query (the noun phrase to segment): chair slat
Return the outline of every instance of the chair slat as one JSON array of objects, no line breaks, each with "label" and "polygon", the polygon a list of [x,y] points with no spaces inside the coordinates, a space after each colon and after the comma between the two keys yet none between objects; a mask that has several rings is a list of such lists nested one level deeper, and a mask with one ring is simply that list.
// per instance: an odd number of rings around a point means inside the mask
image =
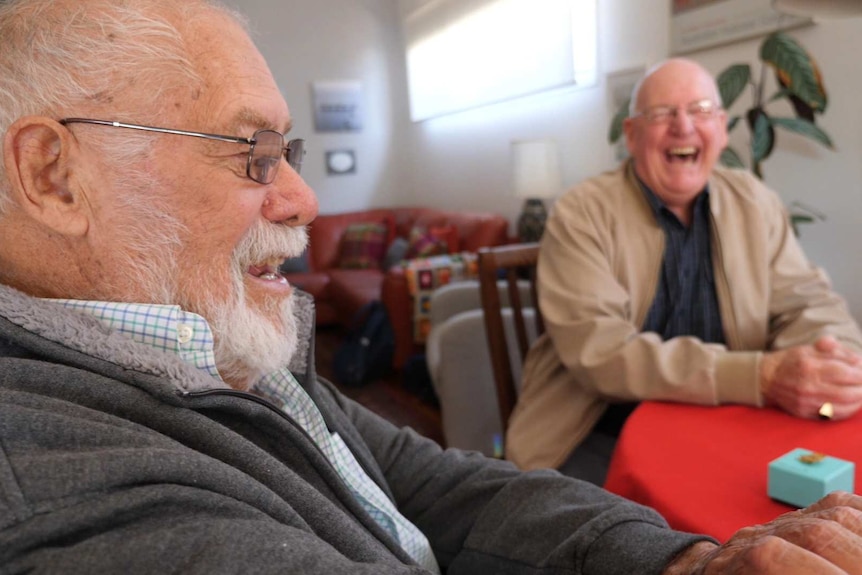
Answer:
[{"label": "chair slat", "polygon": [[480,291],[484,318],[498,400],[498,405],[504,431],[517,400],[517,390],[504,329],[503,308],[498,289],[498,281],[502,275],[505,281],[509,303],[512,313],[518,347],[522,363],[529,349],[529,342],[524,315],[524,308],[519,289],[519,279],[529,281],[537,335],[544,333],[544,323],[538,308],[536,277],[536,266],[538,258],[538,243],[525,243],[479,249],[478,256]]}]

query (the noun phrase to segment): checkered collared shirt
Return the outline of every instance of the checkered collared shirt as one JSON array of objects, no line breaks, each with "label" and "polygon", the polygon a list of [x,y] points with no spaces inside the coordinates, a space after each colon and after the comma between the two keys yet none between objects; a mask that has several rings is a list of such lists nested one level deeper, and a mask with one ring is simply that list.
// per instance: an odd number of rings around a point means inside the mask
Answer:
[{"label": "checkered collared shirt", "polygon": [[[435,573],[441,572],[425,535],[399,512],[393,503],[364,471],[338,433],[330,433],[317,407],[286,367],[260,378],[253,387],[255,391],[271,400],[300,425],[312,437],[363,507],[420,565]],[[178,355],[182,360],[221,380],[215,364],[213,337],[211,330],[204,318],[196,314],[184,311],[177,305],[153,305],[73,300],[53,300],[68,308],[88,313],[112,328],[136,341],[160,350]]]}]

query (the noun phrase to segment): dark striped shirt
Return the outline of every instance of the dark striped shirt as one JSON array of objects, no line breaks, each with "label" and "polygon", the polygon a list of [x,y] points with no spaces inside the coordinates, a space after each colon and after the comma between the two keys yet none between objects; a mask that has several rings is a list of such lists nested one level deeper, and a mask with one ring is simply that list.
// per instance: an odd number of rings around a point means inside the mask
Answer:
[{"label": "dark striped shirt", "polygon": [[665,235],[666,242],[661,271],[654,299],[641,331],[657,332],[665,340],[680,336],[692,336],[709,343],[724,343],[724,336],[715,286],[711,254],[709,203],[709,192],[706,188],[695,200],[691,225],[687,229],[680,221],[652,191],[642,184],[642,188]]}]

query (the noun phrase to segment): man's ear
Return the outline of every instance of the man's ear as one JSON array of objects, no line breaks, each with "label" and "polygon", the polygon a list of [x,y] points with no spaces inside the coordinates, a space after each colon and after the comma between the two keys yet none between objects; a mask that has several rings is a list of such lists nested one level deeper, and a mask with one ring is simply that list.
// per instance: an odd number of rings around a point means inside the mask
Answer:
[{"label": "man's ear", "polygon": [[66,128],[54,120],[39,116],[25,116],[12,124],[5,135],[3,151],[3,158],[13,201],[33,219],[61,234],[81,236],[88,230],[88,211],[85,202],[70,181],[70,158],[75,156],[78,149],[74,139]]}]

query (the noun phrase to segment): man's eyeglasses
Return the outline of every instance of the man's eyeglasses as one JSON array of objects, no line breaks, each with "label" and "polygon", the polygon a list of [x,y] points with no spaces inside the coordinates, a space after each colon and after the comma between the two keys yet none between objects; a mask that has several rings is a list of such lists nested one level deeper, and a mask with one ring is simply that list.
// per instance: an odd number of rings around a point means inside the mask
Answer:
[{"label": "man's eyeglasses", "polygon": [[270,184],[275,178],[282,155],[292,168],[299,174],[305,151],[304,139],[295,139],[285,142],[284,135],[276,131],[264,129],[257,131],[249,138],[203,133],[101,120],[81,118],[66,118],[59,121],[63,125],[74,123],[83,123],[108,126],[202,138],[227,142],[249,144],[249,149],[246,170],[247,176],[254,181],[263,184]]},{"label": "man's eyeglasses", "polygon": [[709,99],[705,99],[689,103],[684,107],[664,105],[654,106],[641,111],[631,116],[634,118],[642,118],[652,124],[667,124],[676,119],[682,109],[694,123],[704,122],[713,118],[721,108],[718,104]]}]

